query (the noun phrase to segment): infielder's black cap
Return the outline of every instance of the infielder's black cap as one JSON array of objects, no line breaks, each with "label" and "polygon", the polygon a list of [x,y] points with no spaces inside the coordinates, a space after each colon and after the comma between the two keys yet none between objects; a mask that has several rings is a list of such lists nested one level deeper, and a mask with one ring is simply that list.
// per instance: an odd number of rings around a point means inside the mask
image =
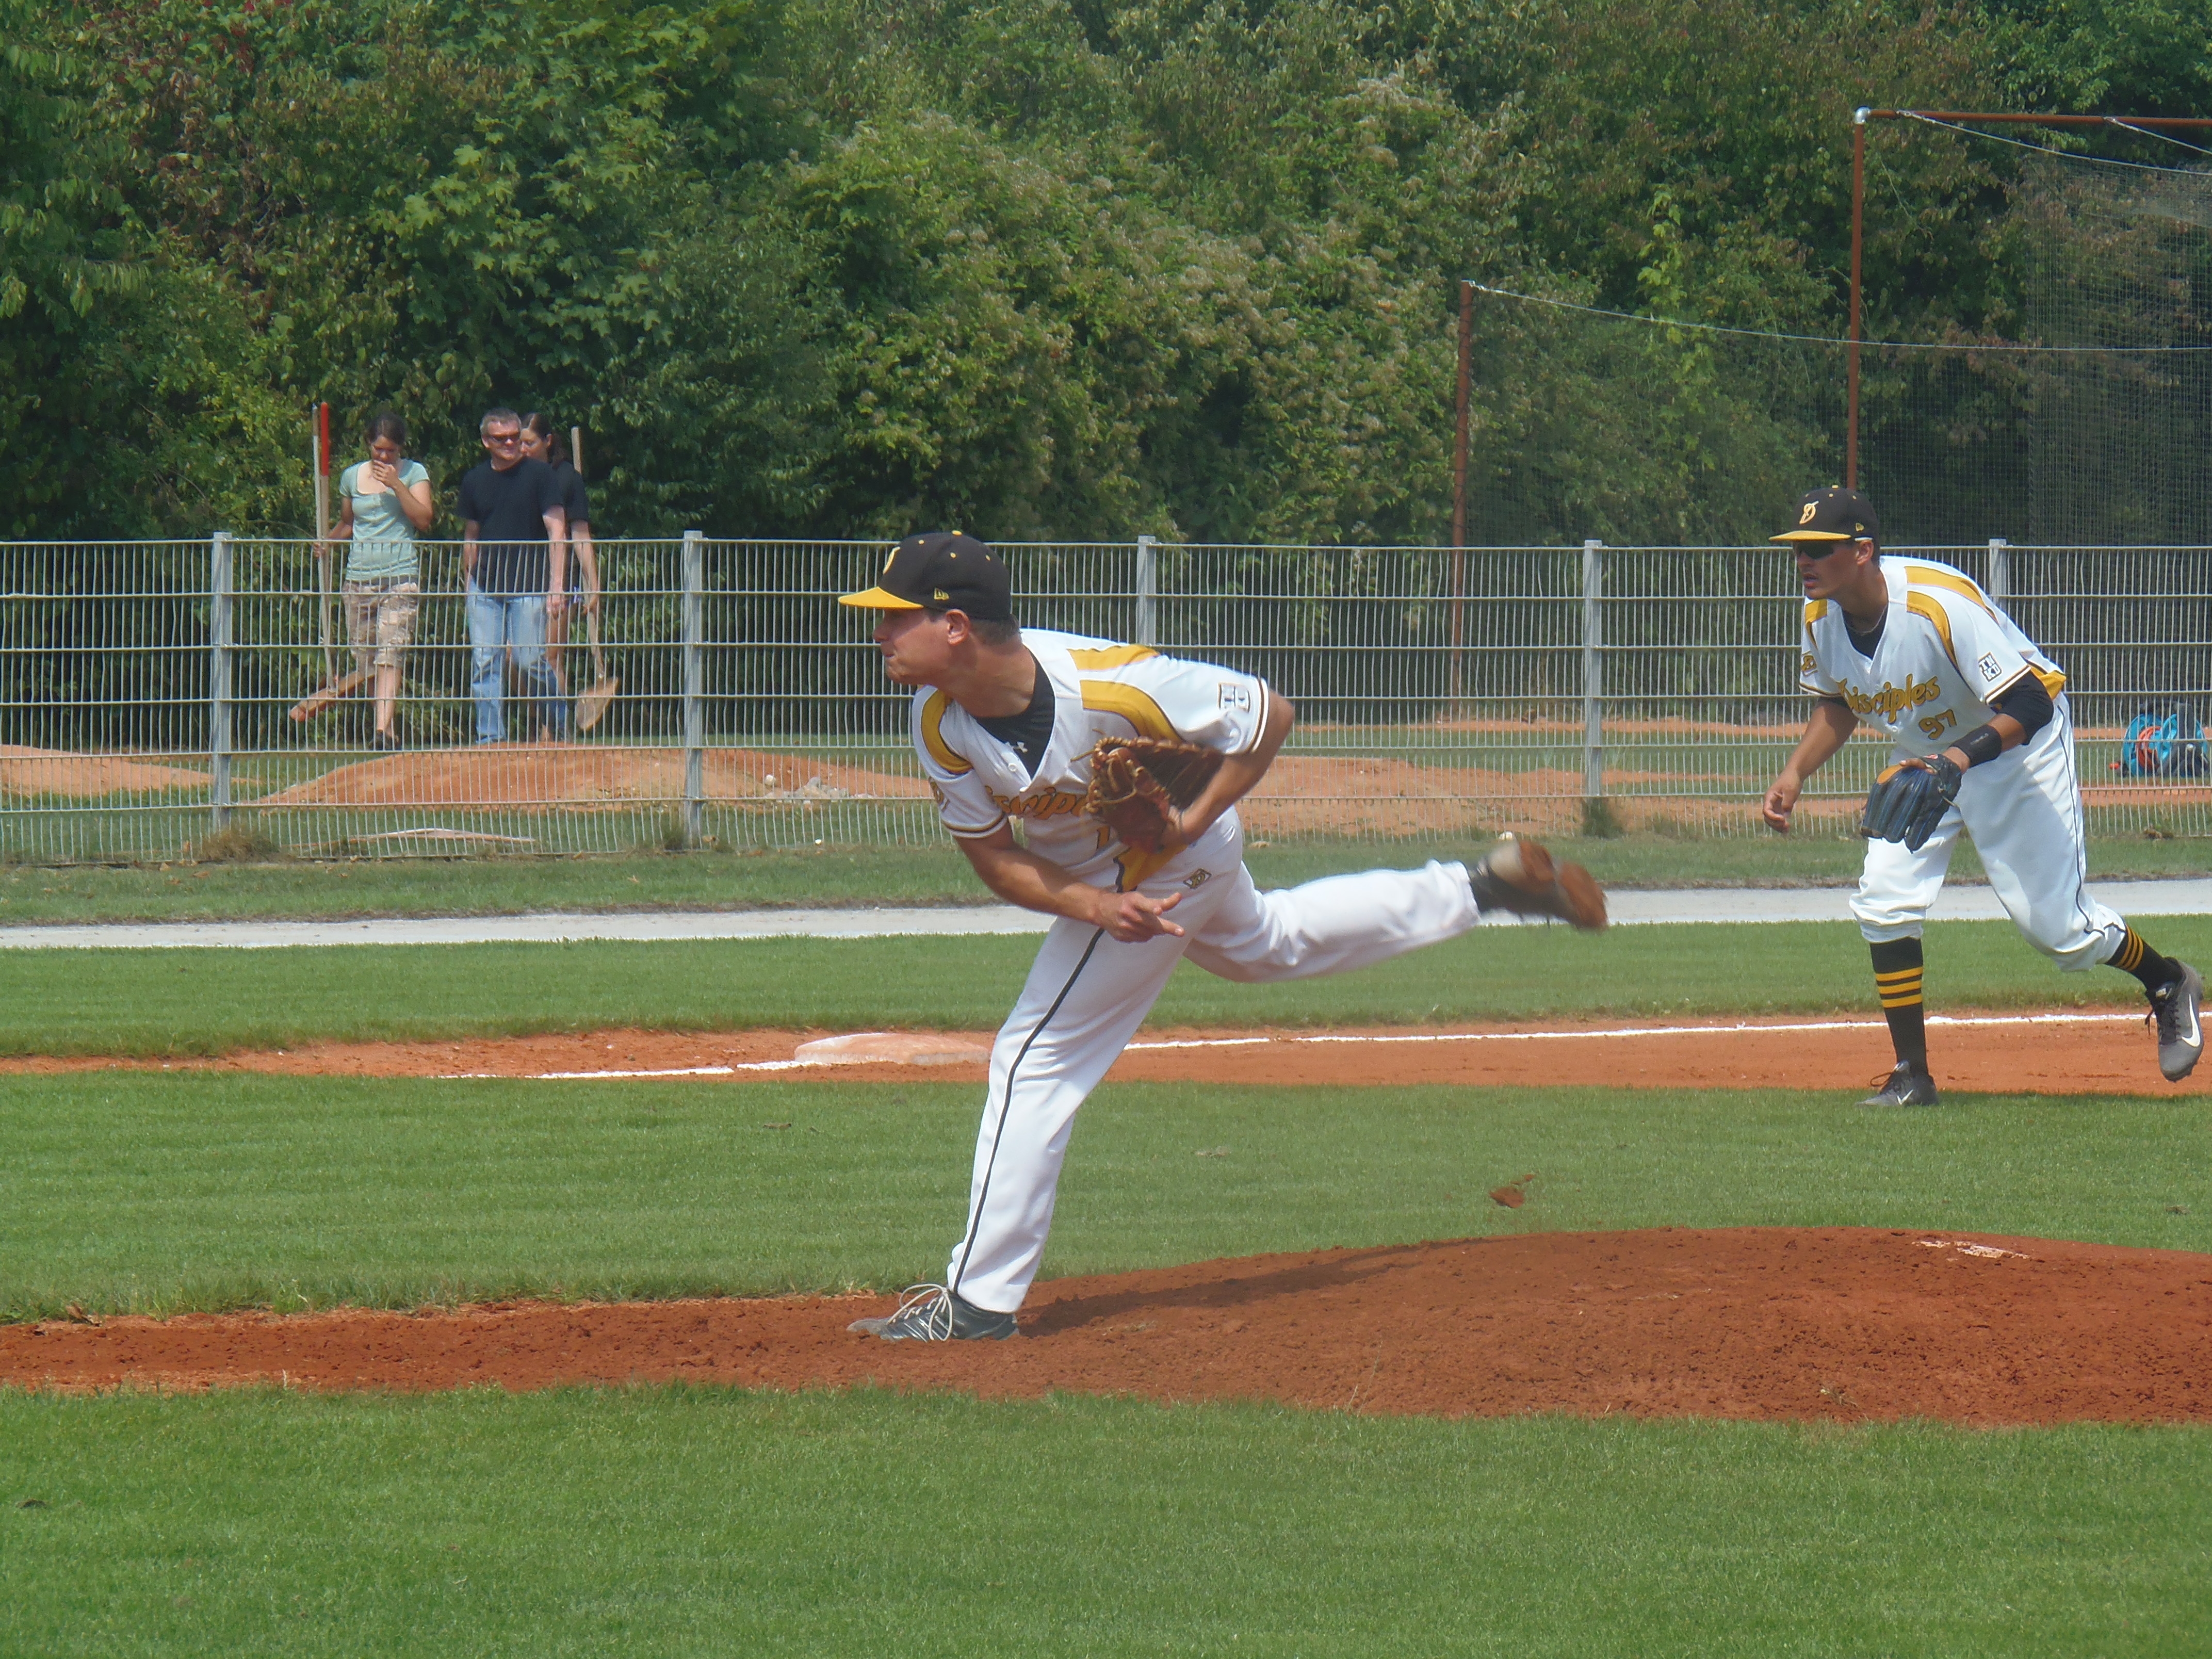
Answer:
[{"label": "infielder's black cap", "polygon": [[1011,579],[1006,566],[984,543],[966,534],[939,532],[908,536],[895,546],[874,587],[841,596],[841,603],[848,606],[888,610],[958,610],[978,621],[1012,621]]},{"label": "infielder's black cap", "polygon": [[1832,543],[1865,538],[1880,541],[1878,516],[1865,495],[1856,489],[1832,486],[1809,492],[1800,501],[1796,523],[1787,531],[1769,539],[1778,544]]}]

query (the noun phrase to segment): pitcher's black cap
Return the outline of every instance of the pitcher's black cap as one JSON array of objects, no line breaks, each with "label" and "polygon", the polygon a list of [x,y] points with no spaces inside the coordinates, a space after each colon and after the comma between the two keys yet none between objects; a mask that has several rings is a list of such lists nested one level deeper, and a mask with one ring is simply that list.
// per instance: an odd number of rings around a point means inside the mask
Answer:
[{"label": "pitcher's black cap", "polygon": [[1880,540],[1879,520],[1867,496],[1855,489],[1833,485],[1810,492],[1800,501],[1796,523],[1787,531],[1769,539],[1778,544],[1830,543],[1861,539]]},{"label": "pitcher's black cap", "polygon": [[1008,568],[987,544],[966,534],[939,532],[911,535],[896,544],[874,587],[841,596],[841,604],[854,607],[889,610],[958,610],[978,621],[1012,621],[1011,582]]}]

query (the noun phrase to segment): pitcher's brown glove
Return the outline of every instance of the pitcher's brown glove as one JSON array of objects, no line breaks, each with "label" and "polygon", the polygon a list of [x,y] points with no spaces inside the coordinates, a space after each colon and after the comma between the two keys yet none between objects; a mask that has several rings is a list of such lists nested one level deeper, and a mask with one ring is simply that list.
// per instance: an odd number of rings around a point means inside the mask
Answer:
[{"label": "pitcher's brown glove", "polygon": [[1091,776],[1082,810],[1108,826],[1118,840],[1134,849],[1154,853],[1161,850],[1177,825],[1176,814],[1200,798],[1224,759],[1220,751],[1176,740],[1140,737],[1099,739],[1090,753]]}]

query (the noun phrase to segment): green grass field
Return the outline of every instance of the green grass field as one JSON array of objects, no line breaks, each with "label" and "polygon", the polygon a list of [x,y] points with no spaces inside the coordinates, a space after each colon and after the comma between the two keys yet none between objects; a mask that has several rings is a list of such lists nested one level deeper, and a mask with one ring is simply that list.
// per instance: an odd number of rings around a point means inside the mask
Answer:
[{"label": "green grass field", "polygon": [[[0,1318],[58,1314],[70,1301],[111,1312],[362,1304],[393,1307],[528,1295],[615,1298],[896,1286],[937,1274],[960,1223],[981,1091],[975,1085],[385,1080],[125,1074],[0,1079],[9,1226],[0,1237]],[[1130,1084],[1102,1088],[1080,1118],[1045,1266],[1046,1276],[1166,1265],[1261,1252],[1512,1232],[1746,1224],[1929,1226],[2212,1252],[2212,1102],[1955,1095],[1956,1109],[1893,1117],[1849,1109],[1856,1091],[1692,1092],[1425,1088],[1345,1091]],[[1517,1212],[1489,1202],[1489,1188],[1533,1170],[1530,1200]]]},{"label": "green grass field", "polygon": [[[0,867],[0,926],[110,921],[509,914],[536,910],[772,908],[792,906],[983,903],[991,900],[956,848],[939,846],[744,853],[354,861]],[[1718,841],[1641,835],[1605,839],[1553,838],[1554,851],[1587,865],[1606,884],[1638,887],[1849,883],[1859,870],[1863,844],[1855,838],[1804,836]],[[1338,872],[1467,855],[1473,848],[1419,842],[1300,841],[1253,848],[1249,862],[1263,886],[1285,885]],[[2148,840],[2137,836],[2092,839],[2088,849],[2092,876],[2109,879],[2203,875],[2212,862],[2203,840]],[[1953,868],[1958,878],[1978,878],[1981,867],[1970,846],[1961,846]]]},{"label": "green grass field", "polygon": [[[2103,1427],[1992,1433],[1918,1424],[1845,1429],[1544,1418],[1444,1423],[1244,1407],[647,1389],[434,1397],[0,1394],[0,1651],[419,1653],[2112,1654],[2212,1653],[2212,1431]],[[963,1085],[454,1082],[90,1073],[0,1079],[0,1313],[419,1303],[521,1292],[601,1296],[896,1285],[937,1269],[958,1223],[979,1091]],[[2212,1106],[2203,1099],[1948,1097],[1940,1112],[1863,1114],[1839,1091],[1336,1090],[1117,1084],[1099,1091],[1078,1125],[1045,1271],[1050,1276],[1287,1249],[1511,1231],[1754,1224],[1941,1227],[2212,1252]],[[244,1042],[603,1024],[994,1024],[1027,963],[1029,939],[0,955],[0,1046],[199,1053]],[[1359,975],[1266,988],[1179,975],[1158,1018],[1328,1023],[1548,1012],[1868,1008],[1864,948],[1843,926],[1486,933]],[[2132,1002],[2124,975],[2057,975],[2000,923],[1931,927],[1929,991],[1939,1006]],[[2173,951],[2212,957],[2212,919],[2160,919],[2151,936]],[[1490,1186],[1533,1170],[1525,1208],[1490,1204]]]},{"label": "green grass field", "polygon": [[[317,1041],[491,1036],[622,1026],[702,1031],[752,1027],[995,1029],[1036,952],[1033,936],[975,936],[941,939],[683,941],[665,945],[605,941],[530,945],[0,951],[0,1054],[201,1054]],[[1258,986],[1231,984],[1184,964],[1156,1007],[1152,1023],[1310,1025],[1443,1022],[1553,1014],[1687,1015],[1871,1011],[1870,969],[1865,948],[1848,925],[1802,924],[1627,927],[1592,937],[1564,928],[1485,929],[1388,963],[1331,979]],[[1956,921],[1929,926],[1927,992],[1934,1007],[2138,1006],[2140,988],[2114,969],[2060,975],[2004,922]],[[2148,919],[2144,933],[2161,950],[2212,965],[2212,917]]]},{"label": "green grass field", "polygon": [[1664,1656],[2202,1654],[2212,1614],[2202,1538],[2212,1514],[2212,1435],[2102,1426],[1991,1434],[1918,1425],[1843,1430],[1529,1419],[1456,1423],[1065,1398],[1018,1405],[863,1392],[833,1397],[659,1389],[333,1400],[257,1390],[196,1398],[0,1399],[0,1538],[10,1590],[0,1601],[0,1649],[114,1654],[856,1655]]}]

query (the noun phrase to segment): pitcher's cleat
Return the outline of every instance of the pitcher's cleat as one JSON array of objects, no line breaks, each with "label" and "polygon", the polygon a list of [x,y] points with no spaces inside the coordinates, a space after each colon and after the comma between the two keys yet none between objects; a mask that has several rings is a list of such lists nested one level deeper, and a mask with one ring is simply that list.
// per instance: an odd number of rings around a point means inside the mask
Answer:
[{"label": "pitcher's cleat", "polygon": [[976,1308],[939,1285],[911,1286],[897,1310],[890,1316],[859,1319],[847,1326],[849,1332],[878,1337],[886,1340],[1001,1340],[1019,1334],[1015,1315]]},{"label": "pitcher's cleat", "polygon": [[1607,921],[1605,896],[1586,870],[1577,864],[1557,862],[1540,843],[1508,834],[1469,870],[1469,883],[1480,908],[1561,920],[1585,931],[1602,931]]},{"label": "pitcher's cleat", "polygon": [[1857,1103],[1867,1108],[1932,1107],[1939,1103],[1940,1096],[1929,1072],[1906,1061],[1899,1061],[1886,1079],[1875,1079],[1876,1091]]},{"label": "pitcher's cleat", "polygon": [[2178,963],[2183,975],[2150,993],[2150,1019],[2156,1034],[2161,1073],[2168,1081],[2179,1081],[2189,1076],[2201,1055],[2203,1042],[2200,1014],[2204,987],[2199,972],[2185,963]]}]

